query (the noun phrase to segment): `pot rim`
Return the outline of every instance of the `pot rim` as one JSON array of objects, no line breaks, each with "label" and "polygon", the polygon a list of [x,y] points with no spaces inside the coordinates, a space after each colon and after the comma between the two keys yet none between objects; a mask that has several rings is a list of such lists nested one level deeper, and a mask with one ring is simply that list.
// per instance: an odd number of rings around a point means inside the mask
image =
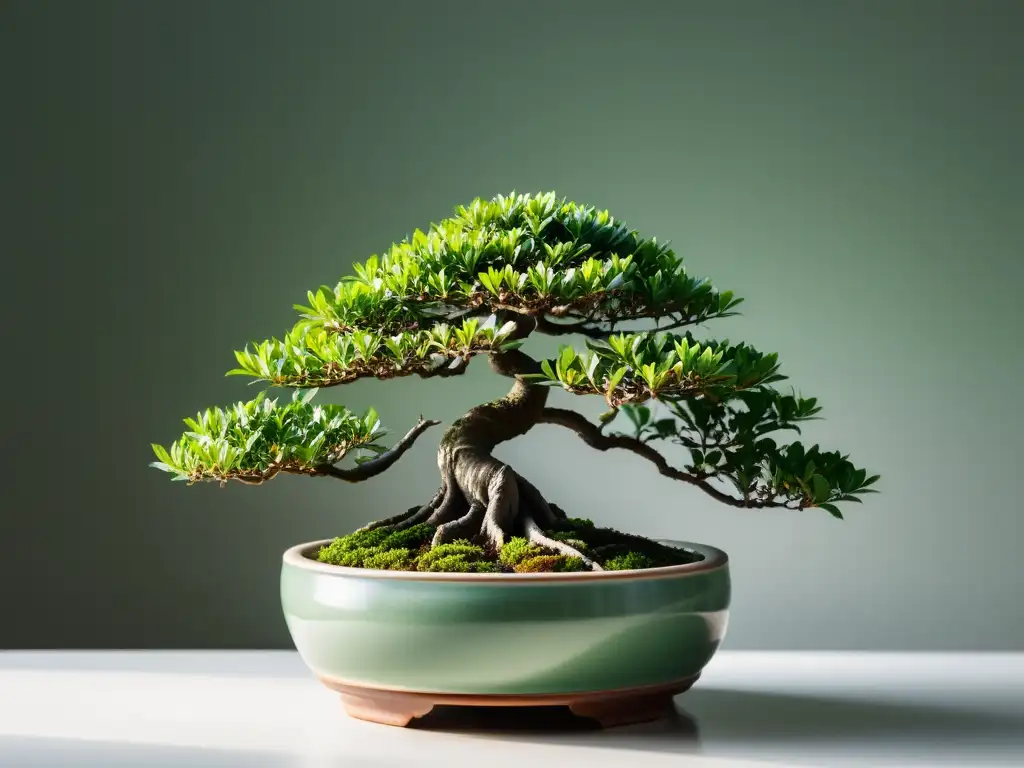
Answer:
[{"label": "pot rim", "polygon": [[644,569],[606,571],[523,573],[472,573],[401,571],[361,568],[322,563],[307,556],[334,539],[324,539],[295,545],[283,553],[283,564],[332,576],[354,578],[368,578],[405,581],[529,583],[546,582],[604,582],[612,580],[637,580],[682,577],[716,570],[728,566],[728,555],[720,549],[704,544],[671,540],[656,540],[663,544],[692,551],[702,555],[703,559],[692,563]]}]

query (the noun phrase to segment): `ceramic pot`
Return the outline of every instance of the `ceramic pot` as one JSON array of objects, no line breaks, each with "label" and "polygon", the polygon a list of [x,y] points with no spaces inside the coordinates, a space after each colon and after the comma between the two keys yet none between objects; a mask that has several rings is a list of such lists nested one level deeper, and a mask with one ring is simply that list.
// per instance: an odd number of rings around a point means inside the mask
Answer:
[{"label": "ceramic pot", "polygon": [[401,725],[436,703],[508,704],[594,702],[683,691],[693,683],[721,643],[726,630],[730,597],[729,559],[720,549],[688,542],[662,542],[697,553],[702,559],[685,565],[630,571],[516,574],[428,573],[350,568],[319,563],[313,558],[327,540],[298,545],[284,553],[281,577],[282,606],[288,629],[301,658],[324,683],[341,692],[351,715]]}]

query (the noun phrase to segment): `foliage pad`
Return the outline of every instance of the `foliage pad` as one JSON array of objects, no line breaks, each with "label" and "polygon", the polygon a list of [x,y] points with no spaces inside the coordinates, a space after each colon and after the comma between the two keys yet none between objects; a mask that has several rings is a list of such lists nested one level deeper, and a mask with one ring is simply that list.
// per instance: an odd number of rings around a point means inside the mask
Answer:
[{"label": "foliage pad", "polygon": [[[228,373],[298,390],[284,405],[265,397],[205,411],[185,421],[188,430],[168,448],[153,444],[157,467],[179,480],[260,483],[283,472],[361,481],[388,469],[435,420],[423,419],[388,450],[374,410],[360,417],[339,405],[311,405],[315,390],[367,378],[426,377],[460,375],[473,357],[488,354],[495,370],[539,386],[556,386],[572,394],[602,396],[609,408],[596,425],[579,413],[554,406],[518,383],[515,395],[472,410],[454,423],[441,444],[466,446],[475,450],[442,452],[444,482],[437,501],[410,511],[407,530],[379,527],[335,539],[317,553],[322,562],[355,567],[409,571],[530,573],[581,570],[592,560],[608,570],[646,568],[692,562],[696,555],[577,519],[561,520],[542,535],[514,512],[500,525],[489,525],[471,539],[440,543],[464,526],[441,528],[412,522],[455,523],[461,498],[483,505],[509,477],[485,477],[502,465],[479,460],[499,443],[543,423],[565,426],[596,450],[624,449],[652,463],[661,475],[698,487],[716,500],[737,507],[820,508],[841,519],[840,503],[859,502],[878,480],[840,453],[800,442],[779,444],[777,432],[796,431],[821,411],[817,400],[772,389],[782,379],[778,356],[741,343],[698,338],[686,328],[731,315],[741,299],[689,274],[669,244],[641,236],[605,211],[547,193],[479,198],[356,265],[335,285],[308,292],[297,322],[280,337],[253,343],[234,353],[238,366]],[[583,336],[586,345],[562,345],[554,358],[537,362],[519,349],[532,333]],[[684,448],[686,462],[674,467],[654,446],[667,442]],[[622,330],[620,323],[657,320],[657,330]],[[480,488],[448,487],[452,477],[478,479]],[[345,470],[334,465],[355,451],[357,467]],[[545,548],[554,538],[579,557]],[[511,534],[525,530],[540,545]]]},{"label": "foliage pad", "polygon": [[778,373],[777,355],[760,353],[748,345],[729,346],[728,342],[698,341],[690,334],[657,333],[646,332],[612,335],[605,341],[588,342],[588,350],[580,352],[563,345],[557,358],[541,362],[543,373],[532,377],[546,384],[558,384],[574,394],[602,394],[611,406],[688,396],[720,399],[740,390],[765,385],[783,379]]},{"label": "foliage pad", "polygon": [[739,302],[729,292],[717,293],[705,280],[688,276],[680,259],[667,244],[643,238],[605,211],[576,203],[551,193],[499,196],[457,207],[454,215],[414,234],[353,268],[356,274],[343,280],[333,289],[325,287],[308,295],[308,304],[297,307],[304,315],[338,331],[365,328],[393,334],[434,320],[461,308],[512,309],[530,314],[598,320],[677,316],[691,319],[724,316]]},{"label": "foliage pad", "polygon": [[292,402],[282,405],[261,393],[256,399],[227,408],[211,408],[183,421],[189,429],[168,449],[154,443],[152,447],[159,460],[151,465],[175,475],[175,479],[189,482],[238,480],[255,483],[270,479],[280,472],[316,474],[326,466],[335,464],[356,447],[373,452],[382,450],[376,441],[383,435],[376,412],[371,410],[360,418],[341,405],[310,405],[312,392],[294,394]]}]

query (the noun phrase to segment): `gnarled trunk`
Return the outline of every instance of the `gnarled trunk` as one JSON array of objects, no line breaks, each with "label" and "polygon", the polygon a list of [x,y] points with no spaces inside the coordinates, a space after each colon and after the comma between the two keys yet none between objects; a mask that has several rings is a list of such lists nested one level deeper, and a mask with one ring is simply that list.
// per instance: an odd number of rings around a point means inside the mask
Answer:
[{"label": "gnarled trunk", "polygon": [[453,423],[443,436],[438,453],[438,464],[442,479],[441,488],[427,504],[401,515],[367,527],[393,526],[401,529],[424,521],[437,526],[432,546],[462,538],[475,540],[497,553],[510,535],[522,535],[542,547],[580,558],[590,568],[599,571],[601,567],[572,547],[545,536],[543,530],[565,515],[551,507],[539,491],[511,467],[493,457],[493,450],[499,444],[525,434],[540,421],[548,397],[548,387],[529,384],[520,376],[537,370],[537,361],[518,351],[492,353],[489,357],[492,367],[499,373],[514,378],[514,384],[506,396],[475,407]]}]

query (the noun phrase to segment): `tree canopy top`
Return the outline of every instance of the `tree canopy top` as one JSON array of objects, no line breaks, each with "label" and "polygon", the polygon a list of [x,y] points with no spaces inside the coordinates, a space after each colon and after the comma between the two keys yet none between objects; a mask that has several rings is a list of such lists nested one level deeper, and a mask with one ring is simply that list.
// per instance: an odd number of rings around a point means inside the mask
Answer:
[{"label": "tree canopy top", "polygon": [[716,292],[707,280],[688,275],[681,260],[667,244],[642,237],[605,211],[573,202],[552,193],[501,195],[455,208],[454,215],[415,233],[354,267],[354,273],[335,285],[308,292],[308,305],[296,305],[303,318],[281,339],[271,339],[236,353],[240,368],[231,371],[285,386],[318,387],[344,383],[363,376],[442,375],[460,372],[471,356],[517,346],[516,325],[488,318],[528,316],[539,332],[555,335],[577,333],[602,340],[611,335],[617,323],[647,319],[667,320],[662,330],[682,327],[725,316],[741,301],[728,291]]},{"label": "tree canopy top", "polygon": [[389,334],[420,327],[463,310],[475,310],[483,314],[504,308],[535,317],[571,318],[588,323],[669,317],[688,322],[720,315],[738,303],[729,292],[717,293],[706,280],[687,276],[681,260],[667,244],[642,237],[602,209],[581,205],[551,193],[499,195],[488,201],[479,198],[455,209],[454,215],[413,234],[354,267],[355,275],[308,295],[309,305],[296,307],[308,318],[321,321],[326,328],[343,331],[365,328]]},{"label": "tree canopy top", "polygon": [[[522,353],[492,355],[497,370],[538,384],[557,385],[572,393],[603,396],[610,408],[597,426],[576,412],[546,406],[535,422],[566,426],[596,449],[624,448],[654,463],[661,474],[692,484],[724,502],[740,507],[820,507],[839,517],[836,501],[856,501],[878,478],[854,466],[845,455],[796,442],[780,447],[770,435],[817,417],[817,400],[776,392],[770,385],[782,379],[777,356],[726,341],[699,340],[682,328],[731,314],[740,299],[686,273],[681,261],[667,245],[640,236],[606,212],[547,194],[499,196],[457,207],[455,214],[353,267],[356,274],[310,294],[301,319],[283,337],[262,341],[235,353],[239,367],[229,373],[301,390],[284,406],[261,398],[226,409],[210,409],[185,422],[190,429],[168,450],[154,444],[158,467],[186,481],[234,479],[256,484],[283,472],[360,481],[386,470],[434,421],[422,419],[390,449],[383,449],[375,412],[359,417],[340,406],[312,406],[310,389],[343,384],[362,377],[443,376],[461,373],[472,356],[513,351],[534,331],[552,335],[579,334],[587,338],[585,349],[562,346],[556,358],[537,363]],[[649,443],[663,439],[688,449],[692,461],[681,469],[673,468]],[[619,322],[667,318],[656,332],[615,332]],[[627,415],[635,428],[632,435],[603,430],[619,411]],[[335,464],[352,452],[363,454],[357,466],[343,470]],[[661,401],[671,415],[655,418],[646,401]],[[724,480],[735,496],[710,484]],[[504,364],[517,359],[530,361],[530,366]]]}]

